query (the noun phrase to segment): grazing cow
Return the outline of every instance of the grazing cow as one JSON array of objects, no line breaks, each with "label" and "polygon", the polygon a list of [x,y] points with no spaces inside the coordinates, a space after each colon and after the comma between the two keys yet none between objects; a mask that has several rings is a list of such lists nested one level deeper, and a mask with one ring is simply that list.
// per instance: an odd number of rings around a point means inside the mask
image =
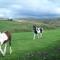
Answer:
[{"label": "grazing cow", "polygon": [[[7,32],[0,32],[0,51],[3,56],[5,56],[6,52],[7,44],[7,42],[9,42],[10,50],[10,55],[12,53],[11,44],[11,36],[10,32],[6,31]],[[4,50],[2,50],[2,45],[5,45]]]},{"label": "grazing cow", "polygon": [[34,37],[33,38],[34,40],[37,34],[38,39],[40,34],[40,38],[42,38],[43,28],[39,27],[38,27],[35,25],[33,25],[33,27]]}]

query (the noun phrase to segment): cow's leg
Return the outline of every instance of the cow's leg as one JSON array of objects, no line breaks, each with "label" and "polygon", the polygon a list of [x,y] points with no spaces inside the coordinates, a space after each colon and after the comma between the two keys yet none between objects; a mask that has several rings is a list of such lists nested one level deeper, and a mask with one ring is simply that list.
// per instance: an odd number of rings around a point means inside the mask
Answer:
[{"label": "cow's leg", "polygon": [[4,49],[4,57],[6,53],[7,44],[6,42]]},{"label": "cow's leg", "polygon": [[40,33],[40,38],[42,38],[42,33]]},{"label": "cow's leg", "polygon": [[0,51],[3,56],[4,56],[4,53],[1,47],[3,45],[0,45]]},{"label": "cow's leg", "polygon": [[12,49],[10,45],[10,55],[12,53]]},{"label": "cow's leg", "polygon": [[0,45],[0,51],[3,56],[5,56],[6,52],[7,43],[6,45],[5,43],[4,52],[1,47],[3,45]]},{"label": "cow's leg", "polygon": [[39,34],[37,34],[37,38],[39,39]]},{"label": "cow's leg", "polygon": [[11,38],[10,36],[9,41],[10,51],[10,55],[12,53],[11,42]]},{"label": "cow's leg", "polygon": [[35,40],[36,35],[34,32],[33,40],[34,38]]}]

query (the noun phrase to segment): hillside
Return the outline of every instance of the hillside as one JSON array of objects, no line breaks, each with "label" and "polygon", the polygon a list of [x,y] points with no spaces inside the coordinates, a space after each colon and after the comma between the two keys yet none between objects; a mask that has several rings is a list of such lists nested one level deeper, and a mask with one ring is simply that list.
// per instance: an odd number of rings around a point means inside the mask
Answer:
[{"label": "hillside", "polygon": [[[0,60],[60,60],[60,29],[56,29],[59,28],[60,28],[60,24],[58,23],[60,23],[60,21],[37,21],[31,20],[33,21],[28,20],[30,21],[26,20],[18,20],[14,21],[16,20],[10,21],[5,20],[4,22],[4,20],[2,21],[1,19],[0,24],[0,31],[4,31],[9,30],[9,31],[14,32],[13,34],[12,32],[12,46],[13,52],[10,56],[9,53],[9,48],[8,50],[9,46],[8,45],[6,56],[4,57],[3,58],[0,52]],[[41,38],[37,39],[37,37],[34,41],[33,39],[33,35],[32,32],[29,31],[32,31],[32,25],[35,24],[41,26],[46,30],[43,34],[43,37],[40,39]],[[20,32],[18,33],[15,32]],[[59,24],[59,26],[57,25]]]},{"label": "hillside", "polygon": [[44,28],[44,30],[49,29],[49,30],[52,29],[60,28],[60,21],[59,20],[57,21],[58,20],[54,21],[49,21],[45,20],[47,21],[43,20],[44,21],[36,20],[15,20],[11,21],[7,20],[0,20],[0,31],[6,31],[7,30],[12,32],[16,32],[25,31],[32,31],[32,27],[35,23],[37,26],[40,26]]}]

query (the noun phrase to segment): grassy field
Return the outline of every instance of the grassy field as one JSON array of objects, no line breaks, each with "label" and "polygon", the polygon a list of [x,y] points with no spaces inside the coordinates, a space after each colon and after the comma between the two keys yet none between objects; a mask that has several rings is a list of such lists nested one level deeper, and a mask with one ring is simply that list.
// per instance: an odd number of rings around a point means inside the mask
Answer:
[{"label": "grassy field", "polygon": [[7,31],[7,30],[11,32],[24,32],[22,31],[27,32],[27,31],[30,32],[32,31],[32,27],[35,23],[37,26],[40,26],[44,28],[44,30],[48,30],[55,29],[59,27],[60,29],[60,21],[54,22],[56,21],[47,21],[49,22],[45,21],[41,22],[43,21],[36,21],[38,20],[34,21],[35,20],[29,21],[30,20],[26,21],[28,20],[24,21],[25,20],[21,21],[23,20],[19,21],[21,20],[15,21],[9,21],[5,20],[7,21],[1,20],[0,23],[0,31]]},{"label": "grassy field", "polygon": [[3,57],[0,53],[0,60],[14,60],[12,59],[17,60],[60,60],[60,29],[56,29],[56,30],[45,31],[43,35],[43,38],[41,39],[37,39],[33,40],[33,36],[32,32],[24,32],[16,33],[12,33],[12,46],[13,52],[10,56],[9,53],[9,46],[7,49],[7,53],[5,57]]},{"label": "grassy field", "polygon": [[[9,31],[12,33],[12,46],[13,52],[10,56],[9,53],[9,47],[8,45],[7,52],[7,53],[5,57],[2,56],[0,52],[0,60],[60,60],[60,28],[52,29],[48,30],[50,29],[46,29],[43,34],[43,38],[41,39],[37,39],[33,40],[33,37],[32,26],[34,23],[39,25],[44,24],[44,25],[46,24],[39,22],[34,21],[36,22],[32,21],[34,22],[28,22],[30,21],[25,22],[11,21],[0,21],[0,31],[4,31],[8,30]],[[53,26],[50,26],[52,24],[49,23],[50,24],[49,27],[47,24],[47,26],[50,28],[51,27]],[[54,26],[53,27],[55,26],[53,23]],[[45,27],[47,27],[45,26],[43,26]]]}]

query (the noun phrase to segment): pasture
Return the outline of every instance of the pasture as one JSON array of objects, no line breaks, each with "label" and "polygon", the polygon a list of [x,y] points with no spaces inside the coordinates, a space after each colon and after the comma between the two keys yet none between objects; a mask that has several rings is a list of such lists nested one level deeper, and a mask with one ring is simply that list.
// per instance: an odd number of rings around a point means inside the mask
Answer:
[{"label": "pasture", "polygon": [[[2,56],[0,52],[0,60],[14,60],[12,59],[17,60],[60,60],[60,29],[58,28],[59,29],[49,30],[45,30],[44,35],[43,33],[43,38],[39,39],[35,38],[37,39],[33,40],[33,33],[31,32],[16,32],[12,33],[12,46],[13,52],[10,56],[9,53],[9,48],[8,50],[9,46],[7,49],[7,53],[5,57]],[[12,27],[10,29],[11,29],[15,23],[11,22],[8,23],[9,22],[5,22],[3,24],[3,21],[0,25],[1,32],[2,31],[4,31],[4,29],[9,28],[8,26]],[[17,28],[21,27],[18,25],[18,26],[16,24]],[[9,25],[11,23],[12,23],[14,24],[12,25],[13,24]],[[9,24],[7,25],[6,23],[7,23]],[[6,26],[6,28],[3,27]],[[30,26],[29,24],[28,26]]]}]

